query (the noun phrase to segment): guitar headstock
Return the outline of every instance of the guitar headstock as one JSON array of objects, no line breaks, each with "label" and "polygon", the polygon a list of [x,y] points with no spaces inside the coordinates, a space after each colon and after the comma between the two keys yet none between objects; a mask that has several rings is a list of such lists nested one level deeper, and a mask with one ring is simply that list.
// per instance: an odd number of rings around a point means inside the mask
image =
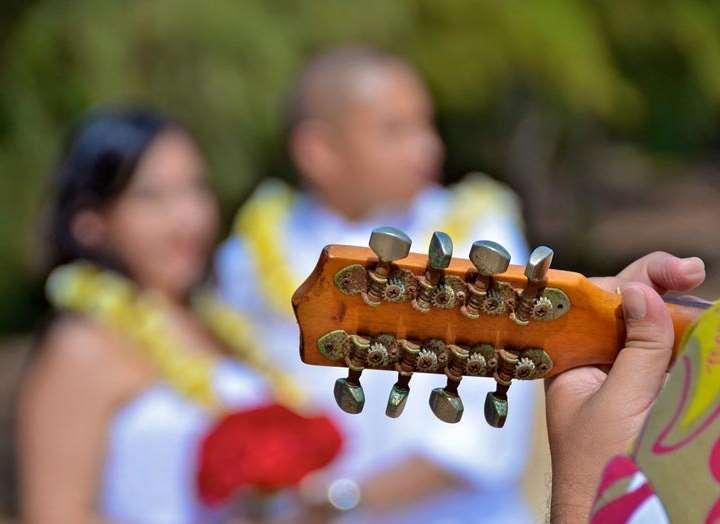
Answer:
[{"label": "guitar headstock", "polygon": [[459,422],[464,409],[456,388],[463,376],[493,377],[498,388],[486,397],[485,412],[489,424],[501,428],[507,414],[507,391],[513,379],[524,380],[546,378],[576,366],[611,364],[625,338],[620,295],[603,291],[578,273],[550,269],[553,251],[544,245],[533,250],[525,267],[510,265],[510,255],[501,245],[488,241],[474,242],[468,259],[452,258],[452,241],[445,233],[434,233],[427,255],[409,253],[411,241],[404,233],[393,228],[379,228],[372,232],[370,248],[339,245],[326,246],[312,274],[294,294],[292,302],[300,328],[300,355],[306,364],[348,367],[348,377],[337,380],[334,392],[339,406],[348,413],[360,413],[365,399],[359,379],[363,368],[398,371],[398,381],[391,390],[386,412],[388,416],[399,417],[408,396],[410,376],[415,372],[446,374],[447,386],[433,390],[429,402],[434,413],[445,422]]}]

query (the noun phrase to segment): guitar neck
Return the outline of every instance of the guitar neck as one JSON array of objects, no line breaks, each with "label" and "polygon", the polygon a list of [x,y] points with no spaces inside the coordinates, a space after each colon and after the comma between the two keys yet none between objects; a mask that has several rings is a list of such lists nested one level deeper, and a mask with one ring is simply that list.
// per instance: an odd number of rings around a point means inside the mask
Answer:
[{"label": "guitar neck", "polygon": [[688,329],[703,312],[713,303],[693,297],[667,295],[663,297],[672,318],[675,335],[673,354],[674,359],[685,334]]}]

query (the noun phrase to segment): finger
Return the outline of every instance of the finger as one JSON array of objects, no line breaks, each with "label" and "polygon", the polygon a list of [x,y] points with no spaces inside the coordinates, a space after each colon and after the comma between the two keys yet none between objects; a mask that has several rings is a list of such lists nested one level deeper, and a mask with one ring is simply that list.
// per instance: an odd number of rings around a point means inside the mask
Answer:
[{"label": "finger", "polygon": [[661,297],[651,288],[642,284],[634,283],[622,288],[624,317],[626,326],[626,343],[616,359],[601,390],[605,402],[617,402],[626,406],[628,414],[637,414],[647,409],[654,401],[664,382],[667,369],[672,353],[674,334],[672,322],[670,315]]},{"label": "finger", "polygon": [[668,290],[679,291],[685,291],[693,289],[702,283],[705,278],[705,266],[703,260],[697,257],[691,257],[682,259],[663,252],[654,252],[636,261],[618,274],[621,285],[631,282],[638,282],[645,283],[661,293]]},{"label": "finger", "polygon": [[664,293],[669,290],[676,291],[685,291],[693,289],[702,283],[705,279],[705,266],[703,260],[697,257],[691,257],[682,259],[663,252],[654,252],[639,259],[629,265],[615,277],[609,277],[592,279],[595,284],[613,293],[618,287],[631,282],[638,282],[649,286],[659,293]]}]

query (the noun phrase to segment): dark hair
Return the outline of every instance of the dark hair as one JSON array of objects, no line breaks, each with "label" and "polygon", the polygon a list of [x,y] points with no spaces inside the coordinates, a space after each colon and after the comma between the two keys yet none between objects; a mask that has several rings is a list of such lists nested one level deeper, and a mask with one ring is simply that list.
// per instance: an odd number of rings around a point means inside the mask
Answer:
[{"label": "dark hair", "polygon": [[83,246],[72,234],[72,221],[80,211],[91,209],[100,209],[112,203],[127,187],[143,154],[158,135],[172,127],[183,129],[178,123],[152,110],[134,108],[126,109],[103,109],[92,111],[77,124],[70,136],[52,179],[52,198],[47,226],[48,269],[79,259],[85,259],[120,270],[119,264],[106,253],[98,253]]}]

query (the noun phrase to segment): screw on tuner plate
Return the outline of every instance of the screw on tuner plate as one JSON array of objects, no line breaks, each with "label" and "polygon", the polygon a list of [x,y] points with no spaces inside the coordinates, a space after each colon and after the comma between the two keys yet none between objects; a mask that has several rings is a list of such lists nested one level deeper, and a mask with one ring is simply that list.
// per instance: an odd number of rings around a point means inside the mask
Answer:
[{"label": "screw on tuner plate", "polygon": [[385,293],[392,262],[407,257],[411,246],[411,239],[403,232],[395,228],[386,226],[374,229],[371,234],[369,242],[370,247],[378,258],[375,268],[369,271],[368,290],[361,293],[364,301],[371,306],[377,306],[382,303]]},{"label": "screw on tuner plate", "polygon": [[451,237],[443,232],[435,232],[432,237],[429,248],[428,257],[428,261],[425,274],[418,279],[419,288],[417,296],[412,301],[412,306],[417,310],[421,312],[426,313],[430,311],[433,300],[433,294],[436,288],[443,276],[443,270],[447,268],[451,262],[453,250],[453,245]]},{"label": "screw on tuner plate", "polygon": [[517,306],[510,317],[519,325],[527,325],[531,319],[543,319],[552,312],[552,302],[542,295],[547,283],[547,274],[554,255],[553,250],[546,246],[540,246],[531,251],[525,270],[525,275],[527,279],[527,283],[519,297]]},{"label": "screw on tuner plate", "polygon": [[469,257],[478,272],[474,282],[468,285],[468,299],[466,304],[461,307],[461,312],[466,316],[474,319],[479,317],[481,313],[496,315],[505,313],[514,294],[511,289],[501,285],[494,279],[494,275],[505,272],[508,268],[511,257],[507,250],[499,244],[491,241],[475,241],[472,246]]}]

